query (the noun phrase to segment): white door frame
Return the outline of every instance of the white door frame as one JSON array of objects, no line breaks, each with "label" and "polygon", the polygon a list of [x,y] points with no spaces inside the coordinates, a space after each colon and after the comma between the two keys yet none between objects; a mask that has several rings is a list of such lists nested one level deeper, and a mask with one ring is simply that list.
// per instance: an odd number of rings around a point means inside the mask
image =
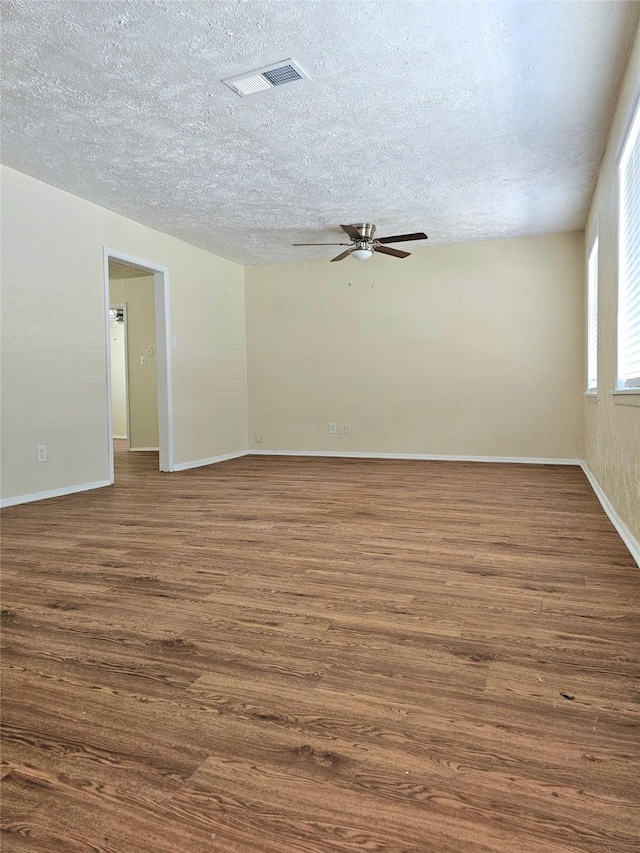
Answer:
[{"label": "white door frame", "polygon": [[[110,304],[110,307],[123,310],[123,316],[124,341],[125,397],[125,417],[127,448],[129,449],[131,441],[131,430],[129,418],[129,413],[130,409],[129,402],[129,371],[128,348],[128,335],[127,304],[124,302]],[[110,375],[112,376],[112,370]]]},{"label": "white door frame", "polygon": [[161,471],[174,471],[173,411],[171,350],[169,283],[169,271],[166,267],[104,246],[103,253],[104,297],[105,311],[106,374],[107,420],[109,455],[109,478],[111,483],[115,482],[114,469],[114,458],[112,434],[113,418],[111,395],[111,377],[109,299],[109,259],[118,260],[149,271],[154,275],[158,403],[159,449],[159,467]]}]

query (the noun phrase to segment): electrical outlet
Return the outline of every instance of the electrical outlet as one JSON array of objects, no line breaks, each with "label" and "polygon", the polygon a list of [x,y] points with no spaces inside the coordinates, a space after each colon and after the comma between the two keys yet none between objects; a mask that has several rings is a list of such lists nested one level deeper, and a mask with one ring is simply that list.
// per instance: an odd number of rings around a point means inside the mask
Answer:
[{"label": "electrical outlet", "polygon": [[39,463],[47,461],[47,445],[38,445],[37,448],[37,460]]},{"label": "electrical outlet", "polygon": [[337,424],[337,434],[342,435],[344,434],[344,424]]},{"label": "electrical outlet", "polygon": [[344,424],[344,434],[347,435],[351,434],[351,425],[349,424]]},{"label": "electrical outlet", "polygon": [[262,434],[256,433],[255,436],[255,442],[259,444],[260,443],[263,441]]},{"label": "electrical outlet", "polygon": [[145,355],[141,355],[140,358],[140,364],[144,366],[145,364],[146,366],[146,357]]},{"label": "electrical outlet", "polygon": [[329,425],[329,433],[332,434],[336,434],[337,432],[337,424],[334,422],[330,422]]}]

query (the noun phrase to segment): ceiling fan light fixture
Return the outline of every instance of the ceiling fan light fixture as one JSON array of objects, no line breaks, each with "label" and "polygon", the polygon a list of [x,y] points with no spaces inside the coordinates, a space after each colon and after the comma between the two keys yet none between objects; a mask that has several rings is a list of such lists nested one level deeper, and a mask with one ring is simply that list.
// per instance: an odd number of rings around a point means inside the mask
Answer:
[{"label": "ceiling fan light fixture", "polygon": [[351,256],[359,260],[365,260],[371,257],[373,253],[372,249],[366,248],[356,248],[351,252]]}]

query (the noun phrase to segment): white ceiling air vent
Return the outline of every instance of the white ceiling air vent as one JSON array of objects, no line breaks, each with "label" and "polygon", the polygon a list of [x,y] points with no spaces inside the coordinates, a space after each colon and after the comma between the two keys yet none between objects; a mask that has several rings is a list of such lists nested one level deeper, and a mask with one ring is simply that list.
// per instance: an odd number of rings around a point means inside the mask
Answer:
[{"label": "white ceiling air vent", "polygon": [[239,95],[243,97],[303,79],[309,79],[307,75],[293,59],[287,59],[275,64],[233,77],[224,79],[222,82]]}]

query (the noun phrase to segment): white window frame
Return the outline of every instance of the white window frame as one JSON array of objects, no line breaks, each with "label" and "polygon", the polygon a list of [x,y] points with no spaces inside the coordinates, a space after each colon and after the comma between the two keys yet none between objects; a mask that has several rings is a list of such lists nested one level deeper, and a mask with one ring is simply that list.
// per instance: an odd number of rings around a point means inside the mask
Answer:
[{"label": "white window frame", "polygon": [[587,270],[586,348],[586,372],[585,393],[590,396],[597,396],[598,392],[598,320],[599,316],[598,303],[598,287],[599,271],[598,267],[599,249],[599,241],[597,229],[588,254]]},{"label": "white window frame", "polygon": [[[632,199],[627,198],[626,169],[630,156],[634,156],[634,169],[638,169],[638,178],[640,182],[640,99],[636,105],[618,160],[618,304],[616,394],[640,394],[640,366],[638,362],[637,343],[640,333],[640,186],[634,186]],[[634,239],[629,259],[628,244],[630,239]],[[628,204],[633,205],[630,217],[628,214]],[[633,230],[633,238],[629,236],[630,223]],[[628,352],[633,345],[633,353]]]}]

